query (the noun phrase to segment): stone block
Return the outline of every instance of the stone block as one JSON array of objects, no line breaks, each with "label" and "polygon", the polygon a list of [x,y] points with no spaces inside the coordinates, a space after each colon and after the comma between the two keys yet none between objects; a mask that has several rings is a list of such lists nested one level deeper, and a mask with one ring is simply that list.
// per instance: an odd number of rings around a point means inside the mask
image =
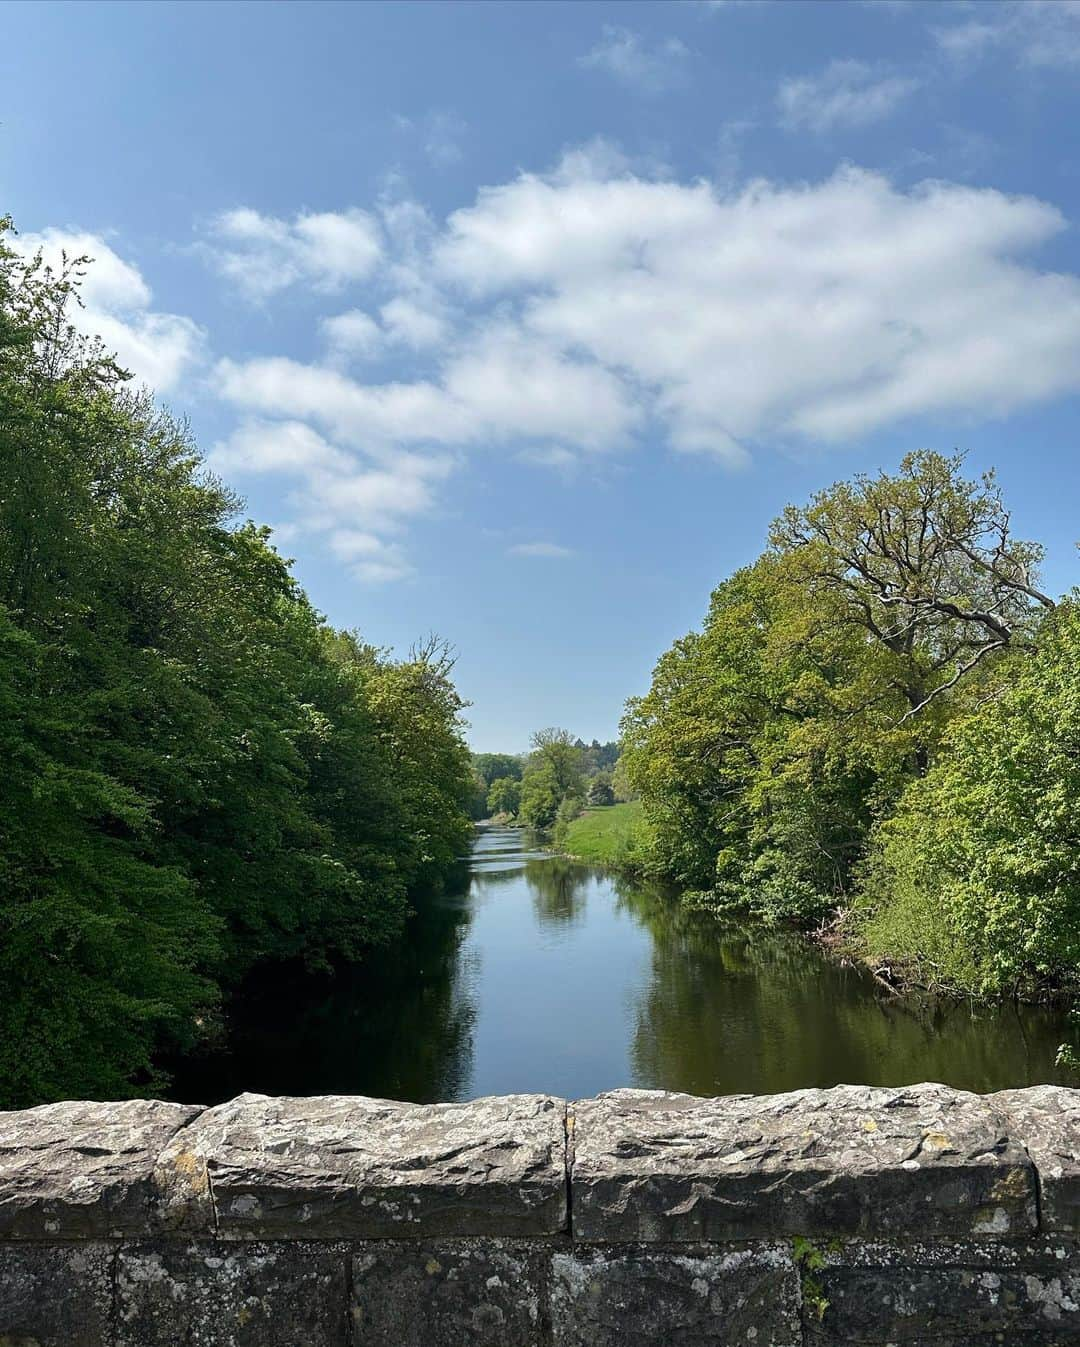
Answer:
[{"label": "stone block", "polygon": [[193,1188],[212,1186],[218,1231],[225,1238],[392,1238],[545,1236],[565,1229],[567,1218],[565,1166],[565,1103],[546,1096],[522,1095],[425,1106],[355,1097],[271,1098],[249,1094],[205,1112],[183,1137]]},{"label": "stone block", "polygon": [[206,1194],[185,1183],[183,1201],[170,1200],[171,1172],[159,1173],[158,1159],[171,1140],[202,1112],[197,1108],[147,1099],[111,1103],[57,1103],[20,1111],[0,1113],[0,1239],[89,1239],[114,1236],[146,1237],[168,1228],[212,1228],[212,1214]]},{"label": "stone block", "polygon": [[66,1245],[47,1245],[28,1243],[0,1244],[0,1346],[5,1347],[112,1347],[110,1312],[112,1297],[111,1272],[116,1249],[104,1243],[89,1242]]},{"label": "stone block", "polygon": [[[1015,1246],[1002,1243],[943,1246],[903,1245],[865,1245],[825,1254],[824,1265],[813,1272],[813,1294],[807,1297],[807,1347],[838,1347],[842,1344],[888,1344],[892,1347],[1046,1347],[1080,1342],[1080,1264],[1076,1247],[1056,1240]],[[811,1313],[813,1301],[823,1313]]]},{"label": "stone block", "polygon": [[1001,1111],[1014,1138],[1025,1146],[1036,1168],[1040,1192],[1040,1213],[1043,1231],[1080,1234],[1080,1091],[1051,1085],[1002,1091],[988,1097],[989,1101]]},{"label": "stone block", "polygon": [[696,1347],[802,1347],[799,1277],[788,1246],[765,1245],[751,1249],[661,1250],[649,1247],[577,1250],[554,1253],[552,1297],[554,1347]]},{"label": "stone block", "polygon": [[572,1204],[576,1241],[723,1241],[790,1236],[939,1237],[984,1236],[1021,1237],[1036,1230],[1035,1171],[1023,1148],[1009,1137],[1003,1115],[978,1096],[930,1084],[897,1089],[845,1086],[769,1096],[737,1096],[709,1099],[652,1091],[618,1090],[572,1106]]},{"label": "stone block", "polygon": [[116,1347],[274,1347],[350,1347],[348,1317],[347,1248],[331,1243],[286,1242],[229,1244],[210,1241],[194,1243],[162,1242],[122,1247],[118,1257],[116,1282],[117,1322]]},{"label": "stone block", "polygon": [[550,1247],[538,1242],[530,1244],[491,1239],[480,1241],[378,1241],[358,1248],[353,1256],[353,1347],[509,1347],[537,1347],[544,1342]]}]

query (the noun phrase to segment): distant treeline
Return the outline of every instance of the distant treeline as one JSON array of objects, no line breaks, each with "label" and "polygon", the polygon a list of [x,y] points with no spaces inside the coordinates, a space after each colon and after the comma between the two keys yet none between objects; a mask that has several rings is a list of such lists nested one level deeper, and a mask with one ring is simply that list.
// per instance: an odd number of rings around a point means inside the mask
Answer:
[{"label": "distant treeline", "polygon": [[678,640],[656,665],[650,691],[626,707],[621,766],[641,795],[644,822],[626,859],[644,871],[674,878],[709,905],[829,927],[879,964],[882,974],[979,994],[1075,988],[1080,970],[1080,605],[1075,592],[1057,604],[1039,588],[1040,546],[1017,539],[993,475],[968,481],[961,460],[923,451],[907,458],[896,475],[858,476],[785,511],[773,526],[765,553],[716,587],[703,628]]},{"label": "distant treeline", "polygon": [[239,501],[205,470],[185,428],[136,392],[105,351],[77,335],[69,322],[77,268],[60,275],[21,261],[3,243],[6,221],[0,223],[0,932],[0,1108],[69,1096],[124,1096],[161,1090],[163,1057],[210,1042],[219,1031],[221,995],[256,961],[354,959],[401,933],[411,894],[438,884],[467,843],[473,776],[446,650],[435,640],[399,661],[324,623],[271,544],[268,529],[237,521]]},{"label": "distant treeline", "polygon": [[618,741],[586,743],[562,728],[549,728],[533,734],[530,753],[520,755],[488,753],[473,754],[474,788],[472,813],[474,818],[505,817],[541,831],[577,815],[586,804],[605,805],[627,796],[618,793],[622,784],[618,771],[619,747]]}]

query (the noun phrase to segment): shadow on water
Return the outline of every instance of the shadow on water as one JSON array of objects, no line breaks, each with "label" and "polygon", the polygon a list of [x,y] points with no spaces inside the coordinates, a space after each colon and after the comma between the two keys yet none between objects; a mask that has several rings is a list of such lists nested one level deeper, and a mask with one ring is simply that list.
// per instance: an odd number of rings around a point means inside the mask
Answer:
[{"label": "shadow on water", "polygon": [[326,976],[284,966],[257,970],[228,1006],[228,1048],[180,1064],[173,1096],[214,1102],[246,1089],[275,1094],[357,1093],[427,1102],[522,1090],[579,1096],[626,1084],[700,1093],[765,1092],[848,1081],[897,1085],[927,1078],[982,1091],[1049,1080],[1076,1080],[1053,1066],[1056,1048],[1068,1032],[1064,1016],[1046,1008],[1006,1006],[974,1009],[964,1002],[888,997],[863,969],[841,966],[800,935],[729,923],[687,910],[665,892],[546,854],[518,830],[479,830],[467,871],[450,893],[422,903],[399,946]]}]

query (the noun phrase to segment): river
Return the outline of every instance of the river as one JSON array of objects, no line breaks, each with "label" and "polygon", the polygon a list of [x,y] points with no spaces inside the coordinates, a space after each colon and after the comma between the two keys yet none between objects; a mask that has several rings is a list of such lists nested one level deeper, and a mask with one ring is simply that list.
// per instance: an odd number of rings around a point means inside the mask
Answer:
[{"label": "river", "polygon": [[1055,1053],[1068,1028],[1060,1012],[1010,1004],[978,1010],[963,1002],[892,997],[862,968],[843,966],[797,933],[770,931],[690,912],[661,890],[535,850],[519,830],[481,828],[459,884],[421,908],[402,947],[330,976],[283,968],[265,969],[250,978],[228,1008],[228,1047],[182,1064],[174,1080],[173,1097],[212,1103],[247,1089],[272,1094],[350,1093],[428,1102],[520,1091],[545,1091],[572,1098],[627,1084],[707,1094],[774,1091],[847,1082],[897,1084],[930,1079],[980,1091],[1054,1080],[1075,1084],[1075,1076],[1054,1068]]}]

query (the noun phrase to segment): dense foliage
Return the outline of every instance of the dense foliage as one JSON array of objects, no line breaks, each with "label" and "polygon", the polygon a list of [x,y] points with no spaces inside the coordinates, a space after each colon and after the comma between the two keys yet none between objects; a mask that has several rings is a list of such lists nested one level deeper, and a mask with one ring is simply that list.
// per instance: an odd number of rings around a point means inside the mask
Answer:
[{"label": "dense foliage", "polygon": [[538,829],[549,829],[562,814],[572,817],[579,812],[585,793],[583,751],[568,731],[556,727],[535,732],[532,739],[532,751],[527,761],[521,785],[520,816],[527,826]]},{"label": "dense foliage", "polygon": [[472,758],[472,774],[473,788],[470,809],[472,819],[479,820],[497,814],[516,815],[520,799],[520,784],[524,766],[523,759],[515,755],[499,753],[473,753]]},{"label": "dense foliage", "polygon": [[1030,992],[1042,985],[1073,979],[1080,970],[1080,606],[1067,599],[1041,628],[1037,651],[1013,665],[989,697],[950,725],[942,751],[927,774],[907,787],[894,813],[876,829],[856,920],[866,944],[938,981],[983,992]]},{"label": "dense foliage", "polygon": [[1040,548],[1012,537],[1009,516],[992,477],[966,481],[960,461],[925,452],[907,457],[898,473],[840,483],[777,520],[764,555],[716,588],[703,629],[679,640],[659,659],[648,694],[627,704],[622,765],[641,795],[646,829],[634,848],[638,864],[697,890],[708,905],[746,908],[772,918],[840,922],[869,953],[930,982],[979,992],[1043,986],[1073,977],[1080,952],[1072,876],[1080,825],[1069,725],[1078,671],[1073,606],[1058,609],[1036,586]]},{"label": "dense foliage", "polygon": [[488,817],[519,821],[530,828],[549,830],[560,817],[565,820],[576,816],[585,803],[611,804],[617,797],[612,770],[619,760],[619,742],[601,743],[594,738],[589,745],[566,730],[551,728],[533,734],[530,753],[523,757],[499,753],[478,753],[473,755],[474,788],[471,816],[477,819]]},{"label": "dense foliage", "polygon": [[5,767],[0,798],[0,1107],[65,1096],[126,1095],[160,1088],[162,1053],[191,1047],[215,1033],[221,991],[257,960],[354,958],[401,932],[410,892],[437,883],[466,843],[471,770],[445,651],[433,644],[398,663],[323,623],[271,544],[268,530],[236,521],[238,501],[204,469],[184,427],[136,392],[105,351],[77,336],[68,319],[78,273],[56,276],[5,248],[0,228],[0,736]]}]

